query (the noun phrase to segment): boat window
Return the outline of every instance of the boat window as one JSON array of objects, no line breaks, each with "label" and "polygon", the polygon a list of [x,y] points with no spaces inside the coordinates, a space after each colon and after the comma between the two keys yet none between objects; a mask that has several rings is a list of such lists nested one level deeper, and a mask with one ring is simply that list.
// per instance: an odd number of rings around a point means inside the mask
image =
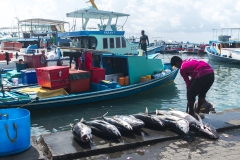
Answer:
[{"label": "boat window", "polygon": [[103,38],[103,49],[108,49],[108,43],[107,38]]},{"label": "boat window", "polygon": [[97,41],[96,37],[89,36],[89,37],[88,41],[89,39],[88,46],[89,44],[88,48],[91,49],[96,49],[97,45]]},{"label": "boat window", "polygon": [[120,48],[121,44],[120,43],[120,37],[116,37],[116,48]]},{"label": "boat window", "polygon": [[110,38],[109,40],[110,44],[110,48],[114,48],[114,38]]},{"label": "boat window", "polygon": [[122,48],[126,48],[126,42],[123,36],[122,38]]}]

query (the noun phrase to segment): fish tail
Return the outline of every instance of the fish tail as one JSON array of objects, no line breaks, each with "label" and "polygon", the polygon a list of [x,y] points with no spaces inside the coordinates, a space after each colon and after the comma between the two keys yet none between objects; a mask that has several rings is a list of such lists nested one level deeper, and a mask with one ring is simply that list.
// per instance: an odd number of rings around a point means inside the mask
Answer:
[{"label": "fish tail", "polygon": [[106,116],[108,113],[107,111],[102,117],[102,118]]}]

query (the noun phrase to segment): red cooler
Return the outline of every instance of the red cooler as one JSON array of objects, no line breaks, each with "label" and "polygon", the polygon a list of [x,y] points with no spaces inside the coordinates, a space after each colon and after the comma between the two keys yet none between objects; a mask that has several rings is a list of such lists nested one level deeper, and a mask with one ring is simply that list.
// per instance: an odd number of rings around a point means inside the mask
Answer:
[{"label": "red cooler", "polygon": [[35,68],[46,67],[46,65],[45,60],[42,60],[42,62],[41,63],[41,58],[43,59],[43,57],[41,56],[45,56],[41,54],[34,54],[36,55],[31,54],[27,54],[25,55],[24,56],[24,60],[27,64],[28,68]]},{"label": "red cooler", "polygon": [[67,88],[67,87],[69,83],[69,67],[67,66],[50,66],[48,67],[36,68],[36,72],[38,84],[43,87],[50,88],[50,89]]},{"label": "red cooler", "polygon": [[98,83],[100,83],[101,80],[105,80],[105,69],[103,68],[97,68],[95,67],[89,70],[91,74],[91,82]]},{"label": "red cooler", "polygon": [[81,70],[70,70],[69,77],[69,82],[70,80],[68,87],[68,91],[71,93],[78,92],[82,92],[90,90],[90,72]]}]

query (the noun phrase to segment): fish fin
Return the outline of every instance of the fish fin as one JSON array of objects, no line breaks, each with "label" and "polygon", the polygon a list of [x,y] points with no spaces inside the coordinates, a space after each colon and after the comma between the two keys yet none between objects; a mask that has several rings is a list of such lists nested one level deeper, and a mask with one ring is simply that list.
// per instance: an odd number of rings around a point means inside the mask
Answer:
[{"label": "fish fin", "polygon": [[174,109],[173,108],[169,108],[169,110],[173,111]]},{"label": "fish fin", "polygon": [[68,124],[72,127],[73,127],[73,124],[72,123]]},{"label": "fish fin", "polygon": [[145,111],[146,115],[148,115],[148,110],[147,106]]},{"label": "fish fin", "polygon": [[156,108],[155,114],[158,115],[158,110]]},{"label": "fish fin", "polygon": [[80,120],[81,124],[84,120],[84,118],[83,118]]},{"label": "fish fin", "polygon": [[108,113],[107,111],[102,117],[105,117]]},{"label": "fish fin", "polygon": [[201,126],[203,126],[203,122],[200,116],[198,115],[200,114],[195,113],[197,116],[199,123],[200,121]]}]

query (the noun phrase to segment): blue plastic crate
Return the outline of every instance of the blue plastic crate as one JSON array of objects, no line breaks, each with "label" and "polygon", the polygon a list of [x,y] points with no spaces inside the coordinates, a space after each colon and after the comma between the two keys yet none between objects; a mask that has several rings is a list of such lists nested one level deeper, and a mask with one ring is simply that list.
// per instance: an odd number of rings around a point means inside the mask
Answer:
[{"label": "blue plastic crate", "polygon": [[33,68],[32,70],[21,70],[22,82],[22,84],[37,84],[37,79],[36,72]]},{"label": "blue plastic crate", "polygon": [[108,81],[102,80],[101,79],[100,84],[107,86],[107,87],[112,89],[117,88],[118,83],[114,81]]}]

